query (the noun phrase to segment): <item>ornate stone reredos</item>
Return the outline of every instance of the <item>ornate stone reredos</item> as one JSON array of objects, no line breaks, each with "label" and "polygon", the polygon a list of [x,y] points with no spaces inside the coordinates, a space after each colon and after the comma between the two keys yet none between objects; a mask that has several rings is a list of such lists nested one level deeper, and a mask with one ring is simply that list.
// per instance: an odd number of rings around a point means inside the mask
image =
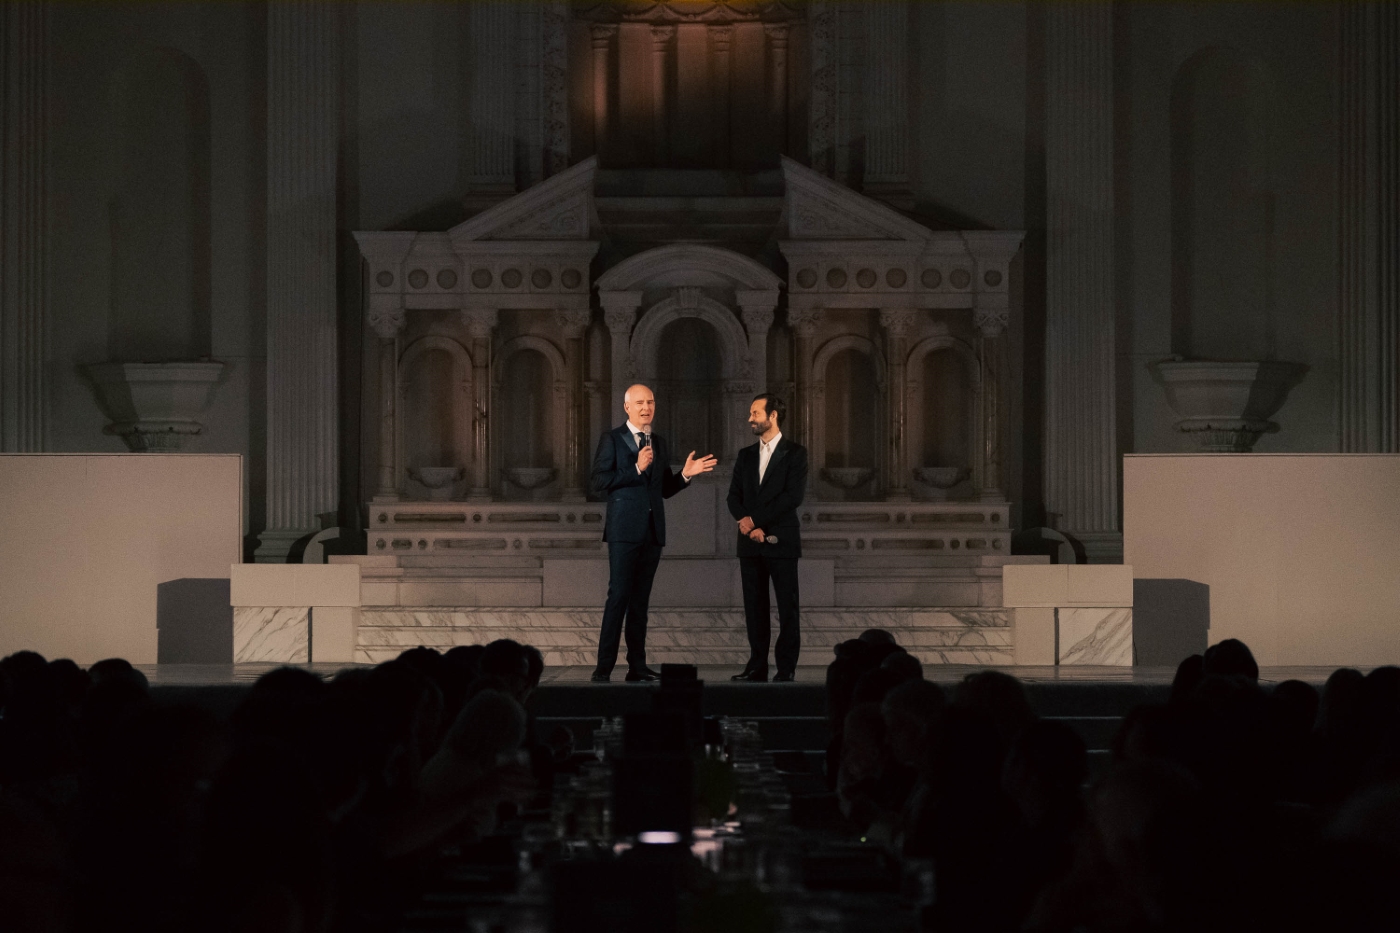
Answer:
[{"label": "ornate stone reredos", "polygon": [[934,232],[894,210],[784,156],[781,163],[786,190],[786,206],[788,238],[802,240],[890,240],[923,243],[935,238]]},{"label": "ornate stone reredos", "polygon": [[783,23],[803,20],[806,11],[800,0],[574,0],[572,10],[575,18],[598,23],[632,22],[665,25],[694,23],[708,25],[750,22]]},{"label": "ornate stone reredos", "polygon": [[597,226],[593,194],[597,163],[596,156],[590,158],[484,211],[448,231],[448,236],[455,248],[474,241],[491,240],[586,240]]}]

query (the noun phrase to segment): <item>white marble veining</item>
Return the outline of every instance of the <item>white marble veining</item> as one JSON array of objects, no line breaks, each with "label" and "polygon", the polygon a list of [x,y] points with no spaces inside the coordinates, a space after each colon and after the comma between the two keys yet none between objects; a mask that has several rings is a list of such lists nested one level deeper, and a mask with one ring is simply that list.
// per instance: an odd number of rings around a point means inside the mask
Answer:
[{"label": "white marble veining", "polygon": [[[499,638],[512,638],[540,647],[550,665],[592,664],[601,620],[600,610],[582,608],[540,609],[437,607],[418,609],[364,609],[358,631],[356,659],[372,663],[389,659],[408,648],[423,645],[443,650],[458,645],[484,644]],[[882,608],[856,610],[816,608],[803,611],[801,623],[804,658],[824,665],[832,656],[833,647],[869,628],[883,628],[920,660],[929,664],[1004,664],[1012,662],[1012,631],[1007,610],[892,609]],[[662,609],[649,613],[648,656],[654,663],[743,664],[748,658],[743,612],[735,609]]]},{"label": "white marble veining", "polygon": [[1080,664],[1119,666],[1131,666],[1133,662],[1133,639],[1132,610],[1125,608],[1096,609],[1088,608],[1060,608],[1058,612],[1059,636],[1059,663],[1063,665]]},{"label": "white marble veining", "polygon": [[236,663],[258,662],[307,663],[309,659],[309,608],[303,607],[234,607],[234,659]]}]

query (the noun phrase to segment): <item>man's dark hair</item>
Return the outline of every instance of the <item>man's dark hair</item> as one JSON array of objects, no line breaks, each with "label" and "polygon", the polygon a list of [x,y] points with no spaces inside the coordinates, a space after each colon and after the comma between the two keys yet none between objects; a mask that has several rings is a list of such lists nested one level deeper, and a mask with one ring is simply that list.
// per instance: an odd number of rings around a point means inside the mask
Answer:
[{"label": "man's dark hair", "polygon": [[778,395],[770,393],[763,393],[754,397],[753,401],[763,401],[765,406],[765,413],[771,415],[776,414],[778,419],[780,428],[785,421],[786,410],[786,406],[783,400]]}]

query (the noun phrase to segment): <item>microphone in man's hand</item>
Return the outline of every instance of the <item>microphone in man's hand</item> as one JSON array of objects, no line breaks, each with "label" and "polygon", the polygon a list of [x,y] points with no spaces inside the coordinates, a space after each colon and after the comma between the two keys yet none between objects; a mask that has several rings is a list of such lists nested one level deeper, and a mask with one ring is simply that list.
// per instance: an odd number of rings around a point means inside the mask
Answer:
[{"label": "microphone in man's hand", "polygon": [[651,446],[650,437],[649,433],[642,433],[640,447],[643,448]]},{"label": "microphone in man's hand", "polygon": [[765,538],[765,543],[771,545],[777,544],[779,540],[777,536],[769,534]]}]

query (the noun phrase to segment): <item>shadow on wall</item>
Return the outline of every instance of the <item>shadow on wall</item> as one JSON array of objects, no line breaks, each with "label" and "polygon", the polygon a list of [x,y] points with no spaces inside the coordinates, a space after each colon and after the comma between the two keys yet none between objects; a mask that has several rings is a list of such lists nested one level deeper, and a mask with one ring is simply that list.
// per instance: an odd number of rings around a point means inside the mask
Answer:
[{"label": "shadow on wall", "polygon": [[162,664],[231,664],[233,660],[233,612],[230,602],[230,580],[225,578],[183,578],[157,584],[157,663]]},{"label": "shadow on wall", "polygon": [[1209,643],[1210,611],[1210,587],[1206,584],[1184,579],[1134,579],[1133,633],[1135,664],[1143,666],[1175,666],[1191,655],[1204,653]]}]

